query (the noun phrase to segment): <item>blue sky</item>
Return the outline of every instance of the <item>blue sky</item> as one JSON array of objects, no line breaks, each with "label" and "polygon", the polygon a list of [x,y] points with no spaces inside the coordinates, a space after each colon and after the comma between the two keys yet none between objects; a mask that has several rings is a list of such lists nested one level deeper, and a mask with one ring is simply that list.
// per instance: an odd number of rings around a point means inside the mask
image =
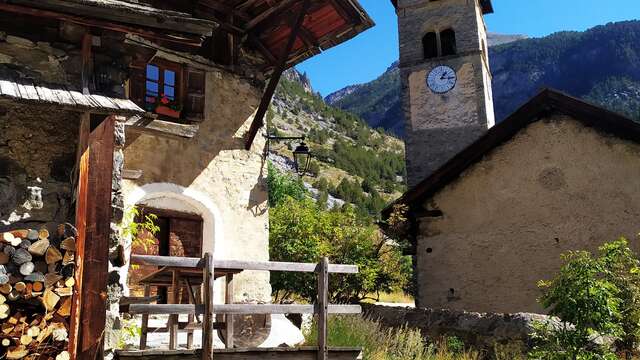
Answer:
[{"label": "blue sky", "polygon": [[[375,28],[371,29],[348,42],[323,53],[299,65],[297,69],[307,72],[311,77],[315,90],[325,95],[351,84],[367,82],[376,78],[394,61],[398,58],[398,39],[395,13],[389,0],[360,0],[360,2],[377,24]],[[531,37],[540,37],[562,30],[585,30],[594,26],[624,20],[640,19],[640,0],[492,0],[496,12],[486,17],[489,31],[510,34],[525,34]]]}]

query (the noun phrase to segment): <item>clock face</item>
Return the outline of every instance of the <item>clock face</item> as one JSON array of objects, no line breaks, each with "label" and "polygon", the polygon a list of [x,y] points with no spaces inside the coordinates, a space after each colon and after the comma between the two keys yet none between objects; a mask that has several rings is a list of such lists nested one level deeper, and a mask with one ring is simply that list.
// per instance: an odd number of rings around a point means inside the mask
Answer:
[{"label": "clock face", "polygon": [[434,93],[441,94],[447,93],[455,87],[457,80],[457,76],[455,72],[451,67],[442,65],[435,68],[428,74],[427,79],[427,85]]}]

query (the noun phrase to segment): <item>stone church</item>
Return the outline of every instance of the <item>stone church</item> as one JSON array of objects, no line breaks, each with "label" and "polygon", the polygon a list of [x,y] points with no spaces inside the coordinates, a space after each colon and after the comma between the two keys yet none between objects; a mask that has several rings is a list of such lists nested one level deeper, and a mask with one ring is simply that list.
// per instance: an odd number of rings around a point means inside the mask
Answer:
[{"label": "stone church", "polygon": [[[637,222],[640,210],[640,123],[553,90],[544,90],[502,122],[495,126],[491,93],[491,79],[486,42],[486,26],[482,17],[494,11],[490,0],[400,0],[395,3],[399,20],[401,69],[404,101],[409,191],[395,203],[408,205],[418,290],[417,305],[422,307],[491,312],[544,312],[536,300],[539,296],[537,281],[552,278],[561,266],[560,255],[571,250],[595,250],[603,243],[624,236],[634,241],[640,228]],[[384,211],[388,217],[391,207]]]}]

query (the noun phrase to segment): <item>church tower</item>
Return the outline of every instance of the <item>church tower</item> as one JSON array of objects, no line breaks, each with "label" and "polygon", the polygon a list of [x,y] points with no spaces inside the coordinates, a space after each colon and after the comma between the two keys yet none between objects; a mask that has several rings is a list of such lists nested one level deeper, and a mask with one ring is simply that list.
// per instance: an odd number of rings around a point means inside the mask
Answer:
[{"label": "church tower", "polygon": [[494,11],[490,0],[392,0],[397,10],[400,42],[400,63],[405,121],[408,185],[412,188],[481,136],[495,123],[487,42],[487,32],[483,16]]}]

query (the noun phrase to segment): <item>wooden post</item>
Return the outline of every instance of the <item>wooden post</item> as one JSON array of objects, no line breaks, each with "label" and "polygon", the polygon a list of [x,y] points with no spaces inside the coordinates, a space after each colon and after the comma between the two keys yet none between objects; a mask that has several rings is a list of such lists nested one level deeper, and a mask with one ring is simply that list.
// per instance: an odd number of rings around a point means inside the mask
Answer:
[{"label": "wooden post", "polygon": [[89,158],[88,179],[82,179],[81,183],[86,182],[86,194],[79,194],[79,200],[85,198],[87,205],[83,212],[76,213],[76,222],[86,224],[84,236],[78,236],[76,243],[76,256],[78,269],[83,269],[76,276],[80,281],[75,284],[81,284],[81,290],[76,289],[81,300],[78,311],[80,315],[80,327],[77,338],[70,345],[77,346],[75,355],[77,359],[103,359],[103,344],[106,318],[109,251],[111,204],[113,161],[115,142],[114,130],[115,124],[115,117],[109,116],[90,133],[88,146]]},{"label": "wooden post", "polygon": [[[144,350],[146,349],[147,341],[147,337],[149,318],[149,314],[143,314],[142,317],[141,331],[140,344],[140,350]],[[147,284],[145,284],[144,291],[144,297],[149,297],[151,292],[151,286]]]},{"label": "wooden post", "polygon": [[[173,350],[177,349],[178,343],[179,316],[180,315],[175,314],[171,314],[169,318],[168,328],[170,337],[169,344],[169,349]],[[180,284],[179,273],[178,269],[173,271],[172,285],[169,303],[174,304],[179,304],[179,292]]]},{"label": "wooden post", "polygon": [[[234,345],[234,315],[228,313],[225,317],[226,341],[226,345],[225,343],[227,349],[233,349]],[[232,304],[234,300],[233,289],[233,274],[226,274],[226,282],[225,303]]]},{"label": "wooden post", "polygon": [[204,306],[205,308],[202,329],[203,338],[202,343],[202,360],[213,360],[213,324],[214,320],[213,307],[214,272],[213,256],[209,253],[206,253],[204,257],[205,261],[205,265],[203,271],[203,290]]},{"label": "wooden post", "polygon": [[328,346],[327,342],[328,330],[328,306],[329,302],[328,293],[328,289],[329,285],[328,280],[328,271],[329,265],[328,258],[324,256],[318,267],[318,284],[317,305],[316,303],[317,311],[318,335],[318,349],[317,360],[328,360]]}]

